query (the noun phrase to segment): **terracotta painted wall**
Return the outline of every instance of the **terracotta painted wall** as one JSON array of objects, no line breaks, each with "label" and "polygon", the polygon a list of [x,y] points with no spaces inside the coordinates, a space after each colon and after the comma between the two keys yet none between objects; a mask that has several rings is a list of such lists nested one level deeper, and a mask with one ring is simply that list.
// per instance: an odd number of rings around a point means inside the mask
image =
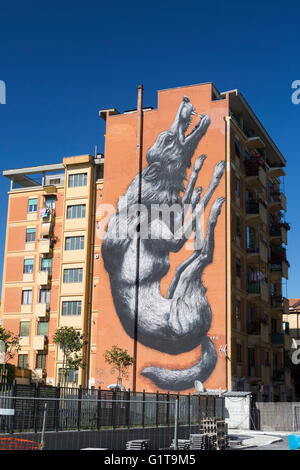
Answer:
[{"label": "terracotta painted wall", "polygon": [[[147,167],[146,156],[147,150],[153,145],[159,133],[170,128],[184,95],[188,96],[198,114],[208,114],[211,122],[206,134],[200,141],[192,159],[192,164],[200,154],[206,154],[207,158],[197,180],[196,187],[202,185],[204,193],[211,179],[215,165],[225,158],[225,125],[224,116],[228,115],[228,100],[211,101],[211,84],[160,91],[158,95],[158,109],[144,112],[143,131],[143,168]],[[115,208],[119,197],[125,194],[129,185],[138,173],[139,169],[136,149],[137,113],[107,117],[103,198],[97,196],[98,218],[105,225],[107,218],[101,212],[100,203],[113,204]],[[91,377],[95,376],[95,385],[104,387],[116,381],[116,376],[112,375],[110,368],[104,361],[103,352],[114,344],[127,349],[132,356],[134,352],[134,342],[124,330],[116,312],[111,293],[110,281],[101,258],[96,261],[95,276],[99,276],[101,281],[94,290],[94,301],[93,308],[98,310],[97,319],[93,327],[96,337],[96,350]],[[212,310],[212,323],[207,336],[220,338],[213,339],[216,349],[225,344],[226,318],[226,289],[225,204],[218,219],[215,231],[215,246],[212,264],[205,268],[202,279],[207,291],[206,295]],[[137,390],[155,391],[158,387],[149,379],[142,376],[141,371],[148,366],[156,366],[168,369],[186,369],[198,362],[201,355],[201,345],[184,354],[167,354],[138,343],[137,350]],[[190,243],[190,250],[184,246],[179,252],[170,254],[170,270],[161,282],[161,294],[165,296],[178,265],[192,254],[193,248]],[[205,384],[206,388],[226,387],[225,359],[223,354]],[[213,202],[220,196],[225,196],[225,173],[205,211],[205,226]],[[132,369],[124,383],[126,387],[133,388]],[[193,119],[189,132],[196,123]],[[96,238],[95,245],[101,244],[100,240]],[[191,388],[182,392],[195,391]],[[188,178],[192,170],[188,169]]]}]

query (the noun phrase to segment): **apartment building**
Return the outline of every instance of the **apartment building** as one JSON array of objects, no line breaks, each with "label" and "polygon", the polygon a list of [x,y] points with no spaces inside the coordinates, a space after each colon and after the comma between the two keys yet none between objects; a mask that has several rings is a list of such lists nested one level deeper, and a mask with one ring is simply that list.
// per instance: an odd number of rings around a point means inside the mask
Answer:
[{"label": "apartment building", "polygon": [[[62,352],[53,344],[53,336],[57,328],[63,326],[72,326],[83,333],[87,331],[91,308],[90,300],[91,276],[91,251],[94,204],[97,188],[102,186],[103,159],[85,155],[63,159],[63,163],[4,171],[3,174],[10,179],[10,183],[2,295],[2,310],[1,315],[4,327],[20,335],[21,350],[15,360],[16,365],[22,368],[31,368],[33,380],[42,380],[50,384],[59,383],[63,361]],[[84,370],[70,372],[70,382],[85,384]],[[88,364],[88,355],[86,349],[83,353]]]},{"label": "apartment building", "polygon": [[[4,327],[20,333],[22,348],[16,360],[21,367],[30,367],[39,378],[50,384],[58,383],[63,356],[51,339],[57,326],[71,325],[87,335],[88,343],[84,353],[88,367],[75,373],[73,379],[83,385],[107,387],[118,379],[104,360],[104,351],[115,344],[126,349],[136,360],[123,382],[126,388],[151,391],[162,390],[193,392],[195,380],[201,381],[206,389],[250,390],[265,400],[282,400],[291,397],[292,385],[284,370],[284,343],[282,333],[282,315],[288,311],[288,301],[283,295],[283,285],[289,274],[285,248],[289,226],[285,221],[286,202],[282,182],[286,161],[242,95],[236,90],[220,93],[212,83],[158,91],[158,108],[143,107],[143,87],[138,88],[137,109],[119,113],[115,108],[100,110],[99,114],[106,122],[104,158],[85,156],[65,158],[60,164],[3,171],[10,182],[1,315]],[[201,215],[202,251],[208,247],[206,264],[188,263],[198,257],[193,233],[179,249],[168,248],[160,238],[157,244],[126,239],[115,245],[109,242],[109,233],[114,224],[121,224],[118,218],[125,201],[145,205],[181,199],[185,188],[200,187],[197,195],[205,201]],[[197,158],[203,154],[207,155],[205,161]],[[183,162],[177,166],[175,156]]]}]

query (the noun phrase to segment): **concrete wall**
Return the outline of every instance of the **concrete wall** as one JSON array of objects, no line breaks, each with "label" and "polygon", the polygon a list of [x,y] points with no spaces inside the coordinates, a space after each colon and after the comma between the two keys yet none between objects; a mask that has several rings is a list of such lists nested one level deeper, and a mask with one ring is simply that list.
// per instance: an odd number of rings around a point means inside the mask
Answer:
[{"label": "concrete wall", "polygon": [[255,404],[256,414],[258,424],[261,431],[300,431],[300,402],[262,402]]}]

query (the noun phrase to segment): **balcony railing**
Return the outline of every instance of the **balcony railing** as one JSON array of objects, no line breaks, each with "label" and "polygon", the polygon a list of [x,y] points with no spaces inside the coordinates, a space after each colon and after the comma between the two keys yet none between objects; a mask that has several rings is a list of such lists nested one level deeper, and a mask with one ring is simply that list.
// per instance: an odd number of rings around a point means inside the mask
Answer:
[{"label": "balcony railing", "polygon": [[267,212],[266,207],[262,201],[260,201],[250,200],[246,201],[246,210],[247,222],[251,224],[251,220],[256,223],[259,218],[261,219],[263,223],[267,224]]},{"label": "balcony railing", "polygon": [[270,210],[282,210],[286,211],[287,209],[286,199],[285,195],[281,192],[274,192],[269,195],[269,200]]},{"label": "balcony railing", "polygon": [[275,263],[271,261],[271,271],[272,279],[278,279],[281,277],[288,279],[288,264],[284,259],[283,261],[277,262]]},{"label": "balcony railing", "polygon": [[247,290],[248,294],[251,294],[268,303],[269,297],[268,285],[263,281],[248,281],[247,286]]}]

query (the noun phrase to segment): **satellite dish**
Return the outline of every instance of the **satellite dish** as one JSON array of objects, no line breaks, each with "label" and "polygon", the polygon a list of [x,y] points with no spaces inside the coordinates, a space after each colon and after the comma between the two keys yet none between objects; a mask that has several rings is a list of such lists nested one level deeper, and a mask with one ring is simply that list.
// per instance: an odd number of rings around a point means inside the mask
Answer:
[{"label": "satellite dish", "polygon": [[194,386],[197,392],[200,393],[204,391],[204,389],[203,385],[201,381],[196,380],[194,383]]}]

